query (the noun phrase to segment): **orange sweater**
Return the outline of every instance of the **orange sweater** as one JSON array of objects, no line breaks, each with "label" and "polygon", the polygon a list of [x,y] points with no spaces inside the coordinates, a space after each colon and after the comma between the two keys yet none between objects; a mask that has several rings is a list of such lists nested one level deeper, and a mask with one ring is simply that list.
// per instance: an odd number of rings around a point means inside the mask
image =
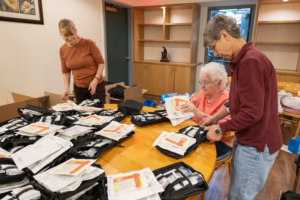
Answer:
[{"label": "orange sweater", "polygon": [[[198,109],[200,111],[204,113],[205,113],[204,119],[205,118],[211,116],[212,116],[219,110],[223,107],[226,102],[228,102],[229,98],[229,92],[227,88],[225,86],[225,88],[212,102],[208,103],[207,100],[206,96],[204,95],[202,89],[196,96],[195,95],[191,101]],[[222,141],[223,142],[229,146],[232,147],[233,145],[233,138],[232,140]],[[192,119],[194,122],[198,123],[202,120],[197,116],[194,116]],[[230,119],[230,115],[226,117],[218,122],[218,123],[228,121],[226,120]]]},{"label": "orange sweater", "polygon": [[[62,73],[69,73],[72,71],[74,79],[74,84],[79,87],[83,88],[87,88],[94,78],[97,72],[98,68],[98,64],[103,64],[104,62],[102,55],[99,49],[96,45],[95,42],[89,39],[80,38],[79,42],[74,46],[70,47],[65,43],[60,49],[60,57],[61,61]],[[101,83],[103,80],[102,74],[98,83]]]}]

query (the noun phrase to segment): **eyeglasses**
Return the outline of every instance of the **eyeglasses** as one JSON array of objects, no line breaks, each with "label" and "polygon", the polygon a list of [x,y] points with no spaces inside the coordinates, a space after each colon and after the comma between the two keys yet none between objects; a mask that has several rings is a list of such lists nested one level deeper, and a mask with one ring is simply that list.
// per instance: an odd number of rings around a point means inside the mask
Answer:
[{"label": "eyeglasses", "polygon": [[199,81],[200,86],[201,85],[208,85],[212,83],[218,81],[216,80],[214,81],[209,82],[205,82]]},{"label": "eyeglasses", "polygon": [[211,48],[214,52],[215,51],[215,47],[217,42],[219,41],[217,39],[215,43]]}]

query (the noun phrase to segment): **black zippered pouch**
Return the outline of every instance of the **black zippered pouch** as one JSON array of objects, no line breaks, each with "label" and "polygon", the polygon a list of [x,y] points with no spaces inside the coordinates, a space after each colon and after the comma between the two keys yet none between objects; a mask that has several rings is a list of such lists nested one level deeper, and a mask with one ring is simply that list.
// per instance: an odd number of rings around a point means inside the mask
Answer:
[{"label": "black zippered pouch", "polygon": [[6,132],[5,134],[0,135],[0,147],[7,151],[8,151],[12,148],[13,148],[12,138],[14,138],[16,136],[14,132],[12,131],[8,131],[10,132]]},{"label": "black zippered pouch", "polygon": [[151,124],[160,123],[165,121],[164,119],[165,117],[160,114],[156,112],[144,112],[142,113],[132,114],[131,118],[131,122],[136,125],[140,127],[141,126],[149,125]]},{"label": "black zippered pouch", "polygon": [[0,184],[6,184],[14,182],[20,182],[24,179],[26,175],[24,171],[22,174],[13,175],[9,175],[7,174],[7,170],[13,168],[17,168],[17,167],[14,162],[11,158],[0,158],[0,165],[14,165],[14,167],[7,167],[3,169],[0,169]]},{"label": "black zippered pouch", "polygon": [[11,143],[12,143],[14,147],[19,146],[27,146],[33,144],[37,141],[43,137],[39,136],[23,136],[19,135],[17,136],[16,136],[11,139]]},{"label": "black zippered pouch", "polygon": [[[109,149],[119,145],[119,144],[125,140],[130,138],[131,136],[135,134],[134,130],[133,132],[128,133],[126,138],[123,138],[118,141],[113,140],[99,135],[91,134],[84,136],[80,138],[76,141],[74,141],[74,146],[67,152],[66,157],[67,160],[71,158],[82,159],[96,159]],[[95,146],[100,143],[104,141],[102,140],[108,140],[112,142],[99,147]],[[89,156],[89,152],[90,152],[92,156],[90,158]]]},{"label": "black zippered pouch", "polygon": [[158,146],[155,146],[160,152],[170,157],[177,159],[183,158],[190,154],[193,151],[203,142],[207,141],[206,136],[208,131],[203,128],[205,127],[200,127],[196,125],[194,126],[190,126],[180,129],[179,132],[180,133],[196,139],[196,143],[189,147],[183,156],[168,150],[162,148]]},{"label": "black zippered pouch", "polygon": [[14,118],[0,123],[0,127],[8,129],[8,131],[6,132],[13,131],[14,131],[25,126],[29,125],[31,122],[26,120],[26,119],[19,117],[18,118]]},{"label": "black zippered pouch", "polygon": [[120,122],[126,118],[127,114],[121,111],[113,109],[109,109],[105,110],[104,109],[95,113],[96,114],[100,116],[112,116],[114,117],[113,121],[115,121]]},{"label": "black zippered pouch", "polygon": [[[76,190],[63,193],[59,194],[51,191],[47,189],[35,181],[30,182],[34,187],[34,188],[39,190],[47,200],[64,200],[73,196],[88,188],[92,186],[93,184],[97,183],[99,184],[93,187],[77,198],[79,200],[83,200],[102,199],[106,199],[105,180],[105,172],[100,175],[92,179],[87,181],[83,181],[79,187]],[[102,169],[101,165],[95,164],[91,165],[93,166]]]},{"label": "black zippered pouch", "polygon": [[183,162],[179,162],[154,170],[153,172],[157,179],[165,189],[165,191],[159,194],[162,200],[177,200],[200,194],[206,192],[208,189],[208,185],[205,180],[202,174]]},{"label": "black zippered pouch", "polygon": [[[41,115],[38,116],[40,116],[50,114],[50,116],[53,112],[53,111],[37,106],[27,104],[23,109],[31,110],[37,112],[41,114]],[[25,115],[22,111],[22,108],[18,108],[17,111],[20,116],[29,121],[32,122],[32,120],[38,115],[29,114],[30,113],[26,114]]]}]

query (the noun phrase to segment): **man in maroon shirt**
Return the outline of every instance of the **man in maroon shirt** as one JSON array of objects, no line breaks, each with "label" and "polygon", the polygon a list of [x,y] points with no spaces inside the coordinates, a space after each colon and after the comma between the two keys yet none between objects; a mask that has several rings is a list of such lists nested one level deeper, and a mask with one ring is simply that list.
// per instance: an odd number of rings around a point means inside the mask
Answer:
[{"label": "man in maroon shirt", "polygon": [[203,119],[199,126],[215,124],[221,119],[230,113],[231,119],[222,123],[208,127],[209,131],[207,135],[208,140],[219,141],[224,133],[230,131],[235,131],[235,138],[233,147],[232,162],[232,170],[230,176],[230,184],[228,200],[252,200],[262,188],[267,178],[269,172],[282,145],[282,135],[280,129],[278,117],[276,72],[270,60],[261,52],[252,46],[252,42],[246,43],[240,35],[240,29],[235,20],[225,15],[217,15],[209,21],[203,35],[204,37],[204,47],[210,47],[213,51],[215,56],[219,55],[222,57],[231,59],[230,66],[230,71],[232,78],[229,97],[229,112],[225,107],[212,117]]}]

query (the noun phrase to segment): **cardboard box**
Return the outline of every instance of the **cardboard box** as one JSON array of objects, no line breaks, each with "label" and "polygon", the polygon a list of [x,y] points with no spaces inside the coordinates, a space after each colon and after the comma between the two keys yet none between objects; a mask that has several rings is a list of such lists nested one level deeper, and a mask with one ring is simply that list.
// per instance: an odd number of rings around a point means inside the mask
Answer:
[{"label": "cardboard box", "polygon": [[[146,89],[142,89],[142,85],[134,86],[136,87],[125,86],[124,82],[121,82],[119,83],[108,85],[105,86],[107,98],[106,99],[106,104],[114,103],[117,104],[121,103],[128,99],[130,99],[143,103],[142,101],[143,101],[142,95],[148,91]],[[110,97],[110,95],[107,91],[112,88],[118,86],[116,85],[120,85],[126,88],[128,88],[124,90],[124,100],[114,98]]]},{"label": "cardboard box", "polygon": [[64,103],[67,101],[61,100],[61,95],[56,94],[47,92],[43,92],[45,96],[39,97],[36,98],[16,93],[12,93],[13,99],[14,99],[14,103],[4,105],[0,106],[0,122],[6,121],[13,118],[19,117],[19,113],[18,115],[17,110],[19,108],[23,108],[28,104],[45,108],[49,108],[59,103]]}]

